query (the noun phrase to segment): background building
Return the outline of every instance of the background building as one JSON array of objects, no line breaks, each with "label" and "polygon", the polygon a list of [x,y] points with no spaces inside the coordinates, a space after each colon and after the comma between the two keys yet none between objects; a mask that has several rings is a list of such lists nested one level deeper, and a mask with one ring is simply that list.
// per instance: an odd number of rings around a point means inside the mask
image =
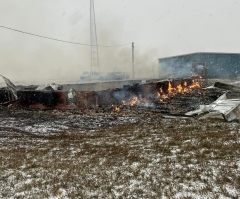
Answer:
[{"label": "background building", "polygon": [[206,66],[208,70],[208,77],[212,78],[219,77],[240,77],[240,54],[228,53],[192,53],[194,54],[189,54],[170,57],[162,58],[159,59],[159,78],[170,78],[187,77],[192,76],[192,67],[198,65],[198,64]]}]

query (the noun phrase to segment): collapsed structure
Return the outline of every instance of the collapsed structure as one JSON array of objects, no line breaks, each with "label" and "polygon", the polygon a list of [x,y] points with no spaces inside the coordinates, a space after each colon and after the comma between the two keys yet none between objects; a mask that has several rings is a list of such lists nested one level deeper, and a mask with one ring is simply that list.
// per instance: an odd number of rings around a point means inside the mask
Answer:
[{"label": "collapsed structure", "polygon": [[[82,112],[87,109],[95,109],[110,110],[115,112],[119,112],[126,107],[130,106],[145,107],[157,109],[164,113],[176,115],[193,116],[213,112],[222,115],[226,121],[230,121],[240,118],[240,87],[229,84],[225,84],[220,82],[215,83],[214,87],[206,88],[207,84],[207,79],[197,76],[186,78],[177,78],[162,80],[130,85],[125,85],[121,88],[117,88],[93,91],[78,91],[72,88],[67,90],[62,87],[55,84],[29,88],[17,88],[10,80],[3,76],[2,76],[6,84],[6,87],[0,90],[0,104],[9,108],[39,109],[46,110],[52,109],[65,110],[74,110]],[[235,92],[235,96],[231,96],[231,92]]]},{"label": "collapsed structure", "polygon": [[183,94],[189,92],[194,88],[201,88],[201,83],[198,81],[190,78],[158,81],[154,82],[131,85],[133,86],[126,85],[122,88],[118,88],[99,91],[77,91],[73,89],[67,90],[69,91],[63,90],[49,89],[49,86],[45,87],[41,90],[37,89],[31,90],[26,90],[20,89],[19,91],[15,85],[7,78],[3,77],[6,83],[7,87],[0,91],[0,103],[3,105],[19,108],[28,108],[35,109],[33,108],[48,109],[73,109],[80,110],[99,107],[124,105],[135,106],[133,105],[144,106],[155,106],[156,104],[165,103],[166,99],[178,94]]}]

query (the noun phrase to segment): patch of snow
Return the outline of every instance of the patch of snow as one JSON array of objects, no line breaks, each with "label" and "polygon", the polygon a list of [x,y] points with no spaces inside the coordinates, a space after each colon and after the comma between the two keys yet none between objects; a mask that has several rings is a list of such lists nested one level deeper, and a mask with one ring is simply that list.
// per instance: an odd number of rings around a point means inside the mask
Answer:
[{"label": "patch of snow", "polygon": [[233,196],[231,197],[236,197],[240,196],[240,192],[234,187],[230,185],[226,185],[225,188],[229,195]]},{"label": "patch of snow", "polygon": [[135,170],[137,169],[140,164],[138,162],[134,162],[131,166],[132,169]]}]

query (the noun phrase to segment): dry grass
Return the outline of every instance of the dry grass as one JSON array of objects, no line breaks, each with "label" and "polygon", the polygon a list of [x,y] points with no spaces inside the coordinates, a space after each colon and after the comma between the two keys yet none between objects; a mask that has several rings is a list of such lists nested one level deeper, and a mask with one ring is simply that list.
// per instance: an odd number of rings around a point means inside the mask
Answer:
[{"label": "dry grass", "polygon": [[[226,123],[220,120],[164,119],[155,115],[155,117],[144,117],[137,122],[107,127],[99,127],[93,131],[79,128],[72,128],[52,136],[41,137],[41,134],[19,136],[16,131],[9,131],[1,136],[0,157],[0,198],[111,198],[231,198],[240,198],[240,192],[240,129],[240,122]],[[0,132],[5,132],[3,127]]]}]

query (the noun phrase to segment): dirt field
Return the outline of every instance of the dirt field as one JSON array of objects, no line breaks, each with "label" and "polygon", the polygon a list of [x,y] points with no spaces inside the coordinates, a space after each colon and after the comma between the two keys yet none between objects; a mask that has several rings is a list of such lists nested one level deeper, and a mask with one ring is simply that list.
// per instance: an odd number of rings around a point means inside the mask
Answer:
[{"label": "dirt field", "polygon": [[165,115],[154,109],[138,109],[134,107],[116,113],[111,111],[102,113],[98,112],[79,113],[52,111],[0,110],[0,118],[0,198],[145,198],[240,198],[240,121],[228,123],[223,120],[212,119],[202,120],[195,118],[174,117]]}]

